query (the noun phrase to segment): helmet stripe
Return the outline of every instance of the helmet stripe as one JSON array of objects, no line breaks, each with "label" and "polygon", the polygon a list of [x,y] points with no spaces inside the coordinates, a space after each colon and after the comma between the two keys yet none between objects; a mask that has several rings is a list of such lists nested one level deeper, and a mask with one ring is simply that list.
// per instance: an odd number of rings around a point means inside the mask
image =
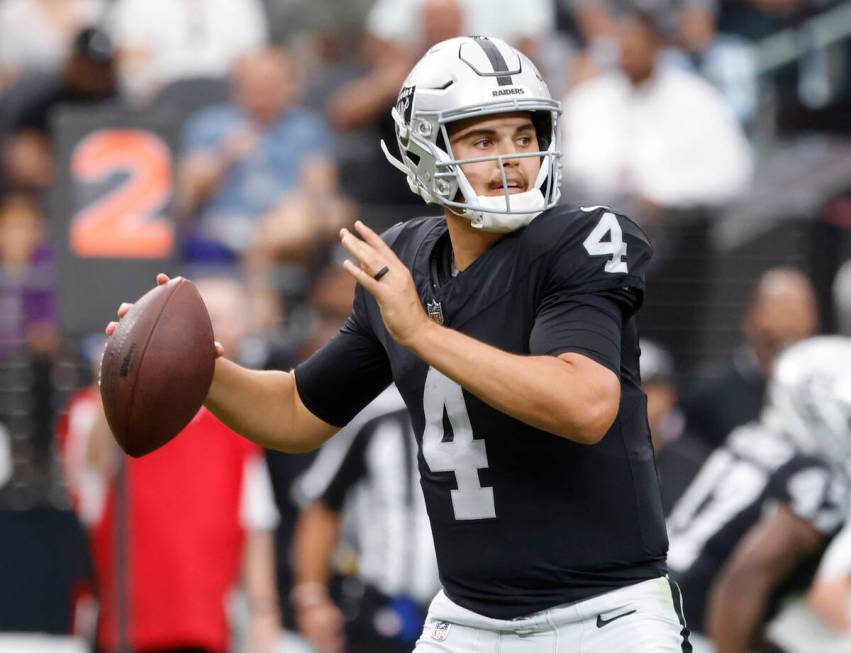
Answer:
[{"label": "helmet stripe", "polygon": [[[472,36],[473,40],[482,48],[493,68],[493,72],[497,73],[504,72],[509,72],[509,68],[502,54],[494,43],[486,37],[482,36]],[[497,81],[499,86],[513,85],[513,81],[510,75],[497,76]]]}]

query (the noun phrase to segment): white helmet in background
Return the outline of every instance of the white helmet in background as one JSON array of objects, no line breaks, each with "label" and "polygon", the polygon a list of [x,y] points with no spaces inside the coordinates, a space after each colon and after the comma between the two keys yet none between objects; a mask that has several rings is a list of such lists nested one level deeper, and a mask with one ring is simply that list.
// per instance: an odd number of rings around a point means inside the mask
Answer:
[{"label": "white helmet in background", "polygon": [[797,343],[782,353],[775,364],[763,417],[763,421],[787,434],[803,451],[823,457],[848,472],[851,468],[851,339],[838,336],[820,336]]},{"label": "white helmet in background", "polygon": [[[427,202],[445,206],[471,221],[473,226],[486,231],[509,232],[525,226],[540,213],[556,204],[560,196],[559,103],[551,98],[547,85],[530,59],[501,40],[479,36],[452,38],[433,46],[415,66],[405,81],[396,105],[392,111],[401,160],[392,155],[382,140],[381,147],[389,161],[406,175],[411,190]],[[453,157],[446,125],[454,121],[509,112],[529,112],[536,129],[540,152],[482,157],[460,160]],[[490,160],[498,161],[506,186],[504,161],[533,156],[541,158],[541,170],[531,190],[511,195],[505,186],[500,196],[478,196],[460,168],[461,164]]]}]

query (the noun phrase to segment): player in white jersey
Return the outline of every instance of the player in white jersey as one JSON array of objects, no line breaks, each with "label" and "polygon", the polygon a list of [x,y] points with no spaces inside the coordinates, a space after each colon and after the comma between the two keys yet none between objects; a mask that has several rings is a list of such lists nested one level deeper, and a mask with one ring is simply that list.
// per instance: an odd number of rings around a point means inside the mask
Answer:
[{"label": "player in white jersey", "polygon": [[799,343],[785,352],[776,363],[768,402],[760,421],[733,430],[724,445],[711,456],[673,510],[668,524],[670,537],[669,568],[688,598],[685,607],[687,622],[695,637],[695,651],[701,646],[700,633],[710,638],[719,653],[738,652],[760,643],[764,625],[776,611],[782,598],[807,587],[831,538],[840,530],[848,513],[848,470],[851,448],[851,339],[823,336]]}]

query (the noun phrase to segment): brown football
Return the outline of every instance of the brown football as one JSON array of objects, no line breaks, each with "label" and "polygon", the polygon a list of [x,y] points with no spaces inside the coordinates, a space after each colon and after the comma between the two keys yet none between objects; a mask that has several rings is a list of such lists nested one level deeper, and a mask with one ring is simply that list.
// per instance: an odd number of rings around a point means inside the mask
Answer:
[{"label": "brown football", "polygon": [[115,439],[127,454],[137,457],[151,452],[165,444],[181,431],[199,410],[211,386],[215,362],[214,339],[210,318],[205,305],[193,283],[180,276],[151,290],[138,300],[120,321],[116,330],[108,340],[102,358],[100,372],[100,390],[106,417]]}]

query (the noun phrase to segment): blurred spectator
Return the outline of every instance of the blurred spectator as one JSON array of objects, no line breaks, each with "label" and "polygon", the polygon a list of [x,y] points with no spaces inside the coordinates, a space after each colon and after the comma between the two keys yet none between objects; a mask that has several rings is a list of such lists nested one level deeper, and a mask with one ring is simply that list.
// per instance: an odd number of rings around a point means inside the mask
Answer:
[{"label": "blurred spectator", "polygon": [[180,212],[194,216],[200,237],[220,250],[207,255],[238,256],[257,243],[266,256],[302,261],[335,239],[338,229],[349,221],[348,208],[336,195],[337,183],[336,168],[331,158],[327,128],[321,119],[297,106],[298,88],[291,60],[282,50],[267,49],[239,59],[232,73],[234,100],[229,104],[203,110],[191,119],[184,131],[184,154],[180,166]]},{"label": "blurred spectator", "polygon": [[41,502],[58,503],[53,470],[53,427],[56,413],[64,403],[66,393],[79,386],[75,357],[62,344],[56,321],[56,262],[54,248],[48,238],[46,218],[41,205],[32,193],[15,190],[0,191],[0,418],[12,434],[12,456],[15,462],[15,480],[0,497],[21,508]]},{"label": "blurred spectator", "polygon": [[131,98],[142,103],[152,99],[161,88],[177,80],[200,77],[225,77],[239,57],[254,51],[266,43],[267,29],[264,11],[260,0],[116,0],[110,16],[111,32],[118,48],[122,85]]},{"label": "blurred spectator", "polygon": [[339,36],[346,42],[350,42],[362,35],[366,18],[377,0],[348,0],[344,3],[324,2],[318,3],[312,0],[264,0],[269,20],[270,38],[271,42],[284,47],[291,47],[306,34],[312,34],[318,32],[325,34],[333,33]]},{"label": "blurred spectator", "polygon": [[682,367],[690,367],[696,348],[694,342],[704,303],[710,249],[709,232],[715,209],[748,188],[751,172],[751,151],[741,127],[720,93],[696,74],[664,62],[662,55],[668,33],[664,18],[630,7],[619,14],[617,35],[620,51],[620,71],[606,72],[575,87],[564,99],[563,131],[566,198],[571,204],[612,206],[639,221],[657,250],[648,277],[649,292],[642,313],[642,333],[665,344]]},{"label": "blurred spectator", "polygon": [[105,0],[4,0],[0,5],[0,91],[18,77],[37,72],[54,72],[60,69],[70,53],[73,40],[82,27],[98,23],[104,9]]},{"label": "blurred spectator", "polygon": [[44,135],[48,135],[51,110],[61,103],[90,104],[106,101],[118,97],[115,79],[113,46],[109,36],[98,28],[88,27],[77,33],[70,55],[59,73],[29,77],[21,80],[4,94],[0,106],[0,127],[5,130],[17,131],[34,130]]},{"label": "blurred spectator", "polygon": [[26,190],[33,193],[43,193],[49,189],[54,178],[55,166],[51,150],[51,143],[46,135],[34,130],[26,130],[16,133],[0,132],[0,192],[4,184],[9,187]]},{"label": "blurred spectator", "polygon": [[[479,34],[502,39],[515,46],[534,59],[539,39],[554,28],[555,10],[553,0],[528,0],[521,4],[508,0],[441,0],[378,0],[367,21],[367,29],[370,35],[401,49],[418,48],[463,34]],[[454,29],[460,19],[460,30]],[[415,60],[422,53],[415,53]]]},{"label": "blurred spectator", "polygon": [[605,204],[621,206],[624,198],[630,198],[643,209],[635,215],[645,223],[660,219],[665,210],[721,205],[746,189],[751,175],[751,158],[749,146],[730,108],[714,89],[695,74],[659,63],[659,55],[665,42],[665,36],[656,18],[644,12],[630,11],[622,15],[619,22],[620,72],[607,73],[579,85],[564,98],[565,176],[573,197],[585,204]]},{"label": "blurred spectator", "polygon": [[10,192],[0,196],[0,359],[17,347],[29,347],[36,355],[49,356],[56,348],[58,339],[55,321],[55,281],[54,256],[46,238],[45,217],[39,205],[31,195],[21,193]]},{"label": "blurred spectator", "polygon": [[[221,653],[230,650],[233,625],[226,616],[227,599],[241,576],[250,620],[247,628],[252,652],[271,653],[280,637],[280,624],[274,576],[274,552],[271,531],[277,520],[270,483],[260,449],[231,432],[204,408],[171,444],[139,460],[122,456],[109,431],[94,383],[74,397],[58,434],[69,486],[78,512],[89,530],[100,603],[97,644],[104,653],[118,650],[122,644],[140,652],[186,650]],[[209,310],[216,337],[229,351],[237,352],[244,330],[241,286],[229,279],[218,278],[198,281],[197,286]],[[129,595],[122,596],[121,570],[126,570]],[[119,632],[123,614],[127,615],[128,633]]]},{"label": "blurred spectator", "polygon": [[111,41],[104,31],[94,28],[86,28],[76,35],[71,53],[60,72],[52,74],[46,73],[21,78],[0,97],[0,170],[9,185],[43,191],[50,185],[53,167],[50,138],[50,121],[55,108],[65,104],[90,106],[117,99],[117,90]]},{"label": "blurred spectator", "polygon": [[[364,66],[351,72],[351,77],[331,90],[326,99],[326,115],[338,134],[336,138],[345,190],[358,202],[369,206],[372,220],[385,227],[422,210],[422,203],[410,193],[407,183],[401,176],[387,174],[388,164],[375,143],[382,139],[395,148],[395,128],[390,113],[406,75],[422,53],[434,43],[462,34],[464,27],[464,17],[459,0],[424,0],[397,4],[390,2],[376,4],[367,18],[362,46]],[[416,31],[409,42],[400,43],[391,40],[385,30],[393,30],[394,11],[400,14],[394,17]]]},{"label": "blurred spectator", "polygon": [[371,71],[362,78],[342,89],[332,100],[329,107],[329,115],[334,126],[349,130],[363,127],[388,113],[412,64],[433,44],[467,33],[480,34],[502,38],[528,52],[534,49],[538,39],[553,27],[554,9],[550,0],[536,0],[522,4],[490,0],[378,0],[367,19],[367,55]]},{"label": "blurred spectator", "polygon": [[[322,653],[408,653],[422,630],[422,623],[429,603],[440,587],[428,518],[416,468],[416,448],[410,419],[395,388],[391,388],[369,405],[358,417],[322,448],[314,464],[295,486],[304,507],[296,526],[294,546],[295,585],[291,593],[299,629]],[[344,578],[339,595],[331,597],[334,556],[346,525],[352,531],[356,558],[356,578]]]},{"label": "blurred spectator", "polygon": [[673,359],[668,352],[653,342],[642,339],[640,343],[640,369],[642,388],[647,397],[647,414],[661,488],[664,514],[669,515],[673,506],[699,471],[709,454],[709,449],[699,440],[685,430],[685,417],[677,406],[678,398]]},{"label": "blurred spectator", "polygon": [[[332,126],[342,130],[356,130],[368,127],[377,121],[386,120],[407,74],[420,55],[435,43],[462,34],[465,29],[465,18],[460,0],[379,0],[368,17],[365,48],[369,69],[365,75],[345,85],[329,100],[328,113]],[[406,34],[396,39],[399,30]]]},{"label": "blurred spectator", "polygon": [[[330,248],[336,241],[341,228],[352,223],[355,218],[355,207],[348,199],[336,193],[336,180],[329,186],[315,184],[316,178],[311,179],[310,173],[319,170],[315,167],[312,171],[306,169],[302,175],[297,190],[285,198],[259,221],[254,232],[251,251],[248,258],[250,262],[284,262],[294,264],[311,274],[327,261]],[[321,163],[315,158],[312,162],[314,166]]]},{"label": "blurred spectator", "polygon": [[813,286],[804,274],[794,268],[775,268],[767,271],[760,277],[743,320],[744,344],[735,351],[731,360],[715,371],[701,375],[685,403],[687,422],[691,430],[713,449],[721,444],[733,428],[757,418],[762,408],[767,380],[771,374],[775,358],[789,345],[813,335],[818,331],[817,307]]},{"label": "blurred spectator", "polygon": [[727,437],[724,446],[714,451],[674,509],[668,522],[670,542],[668,562],[672,577],[683,587],[685,617],[692,632],[695,651],[716,650],[704,647],[701,635],[709,635],[719,652],[781,650],[764,640],[764,628],[785,602],[808,587],[830,540],[840,531],[848,515],[849,490],[847,472],[851,458],[851,341],[838,337],[818,337],[797,343],[782,354],[774,367],[770,394],[759,420],[737,428]]},{"label": "blurred spectator", "polygon": [[677,13],[678,31],[678,43],[684,51],[692,68],[717,88],[743,124],[750,124],[755,120],[758,100],[756,48],[742,37],[719,33],[717,29],[718,0],[684,0]]},{"label": "blurred spectator", "polygon": [[548,81],[555,96],[560,81],[566,82],[568,88],[604,73],[618,68],[618,48],[616,36],[616,23],[613,11],[613,0],[559,0],[560,9],[567,15],[565,28],[570,34],[574,52],[568,63],[568,71],[566,80]]}]

